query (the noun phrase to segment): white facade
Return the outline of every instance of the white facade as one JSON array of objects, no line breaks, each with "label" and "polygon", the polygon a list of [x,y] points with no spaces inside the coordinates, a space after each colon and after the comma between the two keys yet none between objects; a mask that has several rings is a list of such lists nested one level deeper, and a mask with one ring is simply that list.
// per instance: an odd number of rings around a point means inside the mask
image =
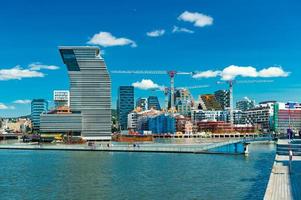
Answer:
[{"label": "white facade", "polygon": [[192,122],[193,121],[206,121],[204,120],[213,121],[227,121],[227,117],[228,113],[227,111],[223,111],[219,110],[218,111],[204,110],[192,110],[191,115]]},{"label": "white facade", "polygon": [[137,124],[138,114],[136,112],[132,112],[128,114],[128,121],[127,125],[128,129],[135,129],[137,128]]},{"label": "white facade", "polygon": [[54,90],[53,93],[53,100],[56,108],[60,106],[68,106],[69,108],[70,104],[70,94],[69,90]]}]

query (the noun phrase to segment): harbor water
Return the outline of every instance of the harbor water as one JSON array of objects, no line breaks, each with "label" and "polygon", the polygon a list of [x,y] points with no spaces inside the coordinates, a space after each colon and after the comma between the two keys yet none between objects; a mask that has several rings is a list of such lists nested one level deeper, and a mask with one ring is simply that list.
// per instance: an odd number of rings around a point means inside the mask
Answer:
[{"label": "harbor water", "polygon": [[77,152],[61,151],[0,150],[0,189],[1,199],[42,199],[46,200],[51,199],[130,199],[159,199],[259,199],[263,198],[275,156],[275,144],[255,144],[249,145],[249,156],[239,155],[180,154],[142,153]]}]

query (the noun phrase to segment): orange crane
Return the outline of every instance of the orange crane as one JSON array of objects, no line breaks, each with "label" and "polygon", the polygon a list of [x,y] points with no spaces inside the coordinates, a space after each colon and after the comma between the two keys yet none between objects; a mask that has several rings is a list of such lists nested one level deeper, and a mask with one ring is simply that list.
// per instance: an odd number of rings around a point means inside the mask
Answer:
[{"label": "orange crane", "polygon": [[176,75],[192,75],[195,73],[193,72],[187,72],[171,70],[168,71],[162,70],[163,71],[159,70],[150,71],[148,70],[114,70],[110,72],[116,74],[148,74],[161,75],[165,75],[167,74],[170,78],[170,86],[171,104],[171,109],[174,110],[174,80]]},{"label": "orange crane", "polygon": [[270,83],[274,81],[272,80],[243,80],[237,81],[233,80],[229,80],[227,81],[218,81],[217,84],[228,84],[229,86],[230,103],[229,113],[230,115],[230,121],[232,125],[234,121],[233,114],[233,85],[236,84],[241,84],[258,83]]}]

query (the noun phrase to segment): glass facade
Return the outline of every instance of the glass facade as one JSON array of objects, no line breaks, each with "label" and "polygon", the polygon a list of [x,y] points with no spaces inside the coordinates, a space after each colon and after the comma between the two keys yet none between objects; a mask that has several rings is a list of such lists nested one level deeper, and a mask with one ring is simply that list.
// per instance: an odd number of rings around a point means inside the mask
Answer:
[{"label": "glass facade", "polygon": [[138,107],[142,109],[143,111],[146,110],[147,110],[147,98],[141,98],[141,97],[137,99],[136,102],[136,108],[138,108]]},{"label": "glass facade", "polygon": [[175,118],[169,115],[161,114],[162,115],[153,116],[148,118],[148,130],[155,134],[174,134],[176,130],[175,129]]},{"label": "glass facade", "polygon": [[33,99],[31,103],[31,115],[32,127],[33,131],[39,131],[40,129],[40,120],[41,120],[40,116],[43,112],[47,112],[48,110],[48,101],[47,101],[44,99]]},{"label": "glass facade", "polygon": [[160,104],[157,96],[149,96],[147,101],[148,103],[148,109],[152,109],[152,108],[156,110],[161,110]]},{"label": "glass facade", "polygon": [[127,129],[128,115],[130,112],[134,110],[134,87],[132,86],[120,86],[118,90],[117,108],[117,112],[119,125],[121,130],[125,130]]}]

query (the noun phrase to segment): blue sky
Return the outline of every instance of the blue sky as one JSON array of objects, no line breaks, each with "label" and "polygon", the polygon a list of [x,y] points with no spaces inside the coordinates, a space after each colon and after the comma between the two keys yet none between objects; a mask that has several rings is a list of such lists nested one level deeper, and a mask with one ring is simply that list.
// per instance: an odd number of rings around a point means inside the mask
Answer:
[{"label": "blue sky", "polygon": [[[300,101],[301,85],[300,79],[301,73],[301,61],[300,56],[301,36],[301,2],[294,0],[289,1],[277,0],[189,0],[143,1],[137,0],[121,1],[104,1],[98,0],[72,1],[9,0],[1,1],[0,12],[0,70],[20,69],[22,74],[21,80],[10,78],[1,81],[0,116],[16,116],[30,113],[30,105],[27,101],[12,103],[17,100],[27,100],[38,98],[52,99],[52,91],[56,89],[68,89],[68,76],[59,54],[57,47],[61,45],[87,45],[88,41],[101,32],[109,33],[118,40],[112,42],[120,46],[110,46],[99,43],[109,70],[126,70],[130,69],[149,70],[208,71],[221,71],[230,65],[241,66],[251,66],[259,71],[273,66],[282,67],[283,71],[291,73],[286,77],[272,77],[273,83],[239,84],[235,85],[235,100],[247,96],[256,100]],[[143,79],[150,79],[158,85],[169,85],[169,77],[162,75],[122,75],[112,74],[112,106],[115,107],[117,89],[118,85],[129,85]],[[195,99],[198,94],[211,93],[218,89],[226,88],[226,85],[218,85],[214,83],[222,77],[194,79],[189,76],[177,76],[175,86],[188,86],[210,84],[209,88],[197,89],[192,90]],[[163,102],[163,93],[135,89],[136,96],[158,95]],[[196,19],[180,17],[186,11],[193,14],[200,14],[205,25],[198,24]],[[146,34],[155,30],[163,30],[164,34],[158,37],[150,37]],[[236,76],[237,80],[265,79],[261,77],[246,77]],[[181,28],[187,32],[173,32],[174,26]],[[210,17],[212,21],[208,22],[206,17]],[[23,78],[28,73],[28,77]]]}]

